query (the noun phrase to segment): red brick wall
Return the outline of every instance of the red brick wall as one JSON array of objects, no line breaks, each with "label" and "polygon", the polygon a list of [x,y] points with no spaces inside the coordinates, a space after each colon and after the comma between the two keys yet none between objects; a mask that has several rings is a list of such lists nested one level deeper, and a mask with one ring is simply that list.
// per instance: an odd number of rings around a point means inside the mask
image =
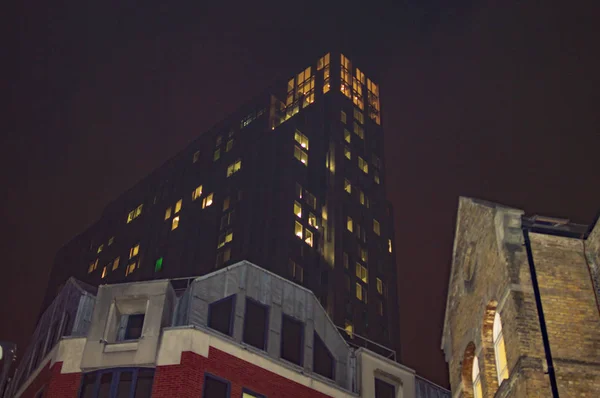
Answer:
[{"label": "red brick wall", "polygon": [[81,377],[80,373],[61,374],[62,362],[57,362],[50,369],[50,362],[48,362],[35,379],[30,384],[21,396],[23,398],[33,398],[40,389],[45,386],[45,391],[44,398],[76,398],[80,383]]},{"label": "red brick wall", "polygon": [[208,358],[189,352],[182,353],[181,364],[157,367],[155,375],[152,398],[182,397],[201,397],[204,373],[207,372],[227,380],[231,382],[231,398],[241,397],[243,387],[247,388],[257,393],[266,395],[270,398],[294,396],[300,398],[306,397],[323,398],[328,396],[226,353],[211,347]]}]

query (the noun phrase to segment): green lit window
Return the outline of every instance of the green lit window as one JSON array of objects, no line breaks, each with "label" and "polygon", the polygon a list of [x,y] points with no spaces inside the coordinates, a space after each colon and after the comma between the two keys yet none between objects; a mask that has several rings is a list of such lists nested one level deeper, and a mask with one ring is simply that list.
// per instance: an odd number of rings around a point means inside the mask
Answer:
[{"label": "green lit window", "polygon": [[308,159],[308,154],[301,149],[298,145],[295,145],[294,148],[294,157],[298,160],[305,165],[307,165]]},{"label": "green lit window", "polygon": [[231,231],[227,231],[227,232],[220,235],[219,238],[218,247],[216,248],[220,248],[222,247],[226,244],[231,242],[233,238],[233,232]]},{"label": "green lit window", "polygon": [[309,141],[307,137],[297,130],[295,131],[294,137],[295,141],[304,149],[308,150],[309,148]]},{"label": "green lit window", "polygon": [[157,259],[155,263],[155,272],[158,272],[162,270],[163,264],[163,257],[161,257]]}]

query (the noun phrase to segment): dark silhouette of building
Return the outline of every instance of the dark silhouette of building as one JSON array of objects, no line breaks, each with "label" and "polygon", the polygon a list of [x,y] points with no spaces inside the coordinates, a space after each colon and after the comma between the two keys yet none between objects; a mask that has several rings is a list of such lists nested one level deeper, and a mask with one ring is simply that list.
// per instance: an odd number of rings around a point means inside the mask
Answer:
[{"label": "dark silhouette of building", "polygon": [[[379,86],[341,53],[329,53],[308,63],[286,82],[277,84],[196,139],[182,151],[107,206],[97,222],[62,248],[56,256],[44,302],[45,309],[70,276],[94,285],[168,278],[181,278],[204,275],[238,261],[248,260],[312,290],[337,326],[345,330],[352,343],[380,351],[375,342],[398,352],[399,328],[395,259],[391,249],[394,238],[392,209],[386,198],[383,150],[384,140],[380,113]],[[123,159],[123,168],[132,159]],[[392,357],[393,353],[387,350],[384,355]]]}]

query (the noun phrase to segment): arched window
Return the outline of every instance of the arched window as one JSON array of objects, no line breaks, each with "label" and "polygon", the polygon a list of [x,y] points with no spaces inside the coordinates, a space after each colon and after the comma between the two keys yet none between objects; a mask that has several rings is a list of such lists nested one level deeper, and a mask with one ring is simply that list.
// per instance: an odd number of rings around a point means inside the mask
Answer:
[{"label": "arched window", "polygon": [[474,398],[481,398],[483,397],[482,390],[479,365],[477,356],[473,357],[472,376],[473,394]]},{"label": "arched window", "polygon": [[500,316],[498,312],[496,312],[494,320],[493,329],[493,341],[496,365],[498,381],[498,385],[500,385],[504,379],[508,379],[508,372],[506,354],[504,338],[502,332],[502,328]]}]

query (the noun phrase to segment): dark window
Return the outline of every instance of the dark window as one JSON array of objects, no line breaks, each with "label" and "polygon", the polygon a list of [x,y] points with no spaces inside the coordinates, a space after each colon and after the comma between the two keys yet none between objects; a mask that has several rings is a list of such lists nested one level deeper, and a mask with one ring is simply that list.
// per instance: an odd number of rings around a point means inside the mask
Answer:
[{"label": "dark window", "polygon": [[136,384],[136,388],[134,398],[150,398],[152,394],[152,389],[154,374],[154,369],[141,369],[138,371],[138,375]]},{"label": "dark window", "polygon": [[213,329],[230,336],[232,335],[234,301],[235,295],[214,302],[209,305],[208,320],[208,326]]},{"label": "dark window", "polygon": [[296,364],[302,366],[303,362],[302,354],[303,352],[303,341],[304,325],[303,323],[284,314],[282,318],[281,349],[281,358]]},{"label": "dark window", "polygon": [[88,373],[84,374],[80,394],[80,398],[91,398],[95,396],[95,385],[97,377],[97,373]]},{"label": "dark window", "polygon": [[151,398],[151,393],[154,373],[154,369],[140,368],[142,369],[121,369],[95,372],[84,374],[79,397],[84,398]]},{"label": "dark window", "polygon": [[333,357],[328,349],[317,333],[314,333],[314,340],[313,363],[313,370],[314,372],[330,379],[334,379],[334,361]]},{"label": "dark window", "polygon": [[395,398],[395,387],[392,385],[388,383],[382,381],[376,378],[375,381],[375,398]]},{"label": "dark window", "polygon": [[124,371],[120,373],[119,378],[117,389],[117,393],[116,398],[129,398],[131,393],[133,378],[133,371]]},{"label": "dark window", "polygon": [[105,373],[101,374],[100,379],[100,383],[98,393],[98,397],[110,397],[110,392],[112,381],[113,374],[114,373],[110,372],[109,373]]},{"label": "dark window", "polygon": [[230,383],[228,381],[206,374],[205,377],[203,391],[203,398],[229,398]]},{"label": "dark window", "polygon": [[251,299],[246,299],[246,310],[244,322],[244,328],[243,341],[257,348],[264,350],[266,346],[267,317],[268,313],[267,307]]},{"label": "dark window", "polygon": [[126,318],[125,322],[125,327],[124,340],[135,340],[140,338],[142,334],[142,330],[145,316],[145,314],[134,314],[130,315],[124,315]]}]

